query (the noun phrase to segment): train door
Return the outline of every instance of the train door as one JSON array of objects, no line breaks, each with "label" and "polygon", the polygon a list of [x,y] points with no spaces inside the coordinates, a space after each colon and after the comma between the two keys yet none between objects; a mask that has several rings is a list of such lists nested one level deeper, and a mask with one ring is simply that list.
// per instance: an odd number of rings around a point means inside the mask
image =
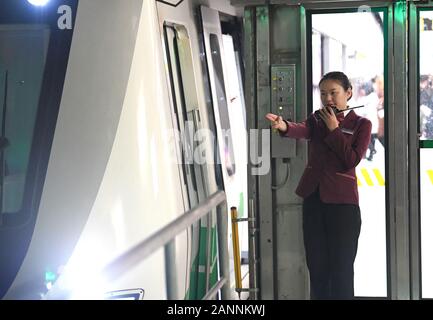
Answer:
[{"label": "train door", "polygon": [[349,103],[349,107],[363,106],[354,112],[369,119],[372,124],[372,136],[367,152],[356,169],[362,220],[362,231],[359,238],[357,256],[355,262],[355,295],[370,297],[387,297],[386,202],[386,188],[385,179],[387,151],[385,129],[387,99],[386,99],[384,87],[387,76],[385,66],[387,51],[385,44],[388,32],[387,27],[387,12],[385,7],[366,10],[356,8],[338,9],[307,9],[307,35],[311,51],[306,53],[312,57],[308,82],[311,86],[312,106],[313,112],[321,107],[320,97],[319,82],[323,75],[331,71],[342,71],[347,74],[352,84],[353,95]]},{"label": "train door", "polygon": [[[431,245],[433,241],[429,227],[433,221],[428,201],[432,193],[431,149],[432,145],[432,119],[431,115],[433,107],[431,55],[433,51],[432,42],[433,1],[363,1],[358,4],[357,15],[374,15],[382,30],[384,46],[383,55],[383,77],[374,77],[373,88],[380,101],[377,109],[378,125],[366,156],[357,171],[361,201],[363,223],[355,269],[355,292],[356,296],[375,297],[385,297],[393,299],[433,298],[433,282]],[[368,35],[369,49],[376,49],[381,46],[374,39],[380,32],[370,31],[367,23],[363,23],[362,33]],[[372,102],[362,98],[370,88],[361,86],[356,92],[360,97],[360,104],[367,105]],[[382,144],[385,152],[380,165],[375,158],[380,157]],[[360,62],[356,65],[365,72],[369,68]],[[368,66],[377,65],[380,60],[378,55]],[[357,43],[362,42],[363,35],[355,35]],[[372,153],[376,134],[376,153]],[[345,24],[347,30],[355,21],[354,17],[350,24]],[[344,46],[341,54],[347,56]],[[321,47],[326,49],[326,41]],[[375,187],[377,183],[382,189]],[[386,252],[386,268],[384,257]]]},{"label": "train door", "polygon": [[[193,70],[190,41],[187,29],[181,25],[165,22],[164,29],[165,46],[170,77],[170,83],[173,100],[174,126],[178,130],[179,138],[178,160],[179,166],[179,173],[184,184],[185,207],[189,209],[196,207],[200,202],[205,200],[209,193],[202,165],[193,158],[197,154],[198,144],[196,135],[201,126],[197,97],[195,90],[195,80]],[[194,225],[188,238],[189,256],[191,260],[187,263],[191,268],[186,281],[189,285],[185,298],[197,299],[202,297],[204,293],[217,279],[217,268],[214,263],[206,261],[216,259],[216,248],[215,220],[210,218],[202,220]]]},{"label": "train door", "polygon": [[431,197],[433,193],[433,86],[433,63],[431,57],[433,53],[433,1],[426,1],[422,4],[413,2],[408,5],[409,30],[408,34],[409,52],[408,76],[409,100],[408,110],[409,132],[409,161],[410,207],[411,273],[412,286],[411,293],[412,298],[433,299],[433,239],[431,229],[433,218],[431,206]]},{"label": "train door", "polygon": [[[297,122],[303,121],[309,113],[321,106],[317,95],[320,78],[328,71],[336,70],[345,72],[352,82],[354,95],[349,102],[350,107],[365,106],[354,111],[372,120],[374,129],[370,145],[356,172],[360,197],[362,224],[355,267],[355,296],[361,298],[382,298],[403,299],[415,297],[418,285],[417,217],[412,209],[417,205],[418,197],[413,191],[413,181],[417,176],[417,171],[413,169],[413,157],[417,149],[411,145],[418,131],[411,128],[418,125],[428,131],[428,107],[422,106],[407,113],[409,93],[420,91],[419,95],[424,99],[429,91],[429,70],[425,69],[426,76],[415,74],[425,80],[420,89],[407,80],[408,9],[411,5],[404,1],[287,1],[272,5],[263,3],[249,6],[246,1],[237,1],[245,4],[245,33],[246,97],[248,128],[257,128],[263,133],[257,143],[265,153],[268,137],[269,124],[262,120],[267,112],[278,113]],[[307,158],[307,145],[302,141],[283,146],[275,137],[269,139],[271,171],[258,176],[249,171],[249,199],[254,201],[259,221],[260,238],[258,252],[260,263],[257,278],[261,298],[270,299],[308,298],[308,271],[304,263],[302,238],[301,201],[293,195]],[[428,162],[426,146],[430,145],[427,131],[421,144],[421,165]],[[428,52],[429,43],[426,30],[419,40],[421,65],[423,52]],[[422,17],[429,29],[429,9],[423,8],[412,28],[417,30]],[[422,167],[426,174],[423,180],[421,171],[421,195],[427,198],[428,186],[423,187],[422,181],[430,181],[430,168]],[[421,197],[421,219],[428,221],[427,208]],[[290,174],[285,184],[274,189],[287,170]],[[414,124],[410,122],[413,112],[420,115]],[[429,260],[425,258],[423,262],[427,268]],[[418,43],[414,35],[412,43]]]},{"label": "train door", "polygon": [[[207,68],[209,76],[209,83],[213,113],[215,119],[219,158],[217,160],[221,166],[224,189],[226,193],[228,208],[237,207],[238,217],[245,217],[248,209],[247,200],[247,138],[245,110],[243,93],[241,59],[239,42],[233,40],[238,35],[237,30],[230,30],[230,21],[225,23],[221,13],[216,10],[207,7],[201,6],[200,10],[203,29],[203,39]],[[239,224],[240,243],[243,257],[247,257],[248,251],[248,230],[246,224]],[[245,267],[242,275],[244,279],[249,270]],[[229,239],[233,238],[229,230]],[[233,261],[233,252],[229,256]],[[234,262],[229,265],[233,268]]]},{"label": "train door", "polygon": [[[185,68],[190,59],[185,61],[185,56],[188,52],[189,47],[187,31],[183,26],[166,24],[164,27],[164,36],[166,48],[167,62],[170,72],[170,84],[172,92],[173,112],[173,118],[174,122],[173,126],[179,135],[179,141],[177,152],[177,158],[179,165],[179,171],[180,179],[183,183],[182,191],[184,198],[184,203],[185,211],[198,205],[199,202],[204,196],[202,188],[197,189],[197,179],[191,157],[192,153],[191,150],[193,146],[190,144],[193,134],[194,122],[188,122],[188,114],[190,118],[192,110],[188,110],[188,106],[193,107],[190,100],[192,93],[188,91],[188,79],[185,79],[188,73],[182,72]],[[198,242],[194,241],[199,230],[199,225],[197,222],[189,231],[193,234],[188,236],[186,241],[189,243],[190,250],[187,254],[186,266],[190,266],[193,262],[188,260],[192,257],[196,257],[198,249]],[[187,277],[186,283],[191,283],[190,273],[186,271]],[[191,295],[191,287],[187,293]],[[196,281],[192,281],[194,287]]]},{"label": "train door", "polygon": [[[179,164],[179,174],[184,186],[185,208],[192,208],[216,191],[223,188],[221,168],[218,160],[219,152],[217,145],[217,131],[216,126],[219,122],[215,121],[213,109],[203,43],[199,39],[199,31],[202,27],[197,25],[198,19],[193,18],[199,6],[197,2],[189,1],[171,5],[167,2],[159,2],[157,5],[166,56],[166,63],[172,100],[173,117],[173,126],[178,132],[178,141],[179,145],[177,160]],[[212,212],[207,218],[203,219],[193,227],[188,237],[189,270],[186,282],[187,291],[185,295],[185,299],[200,299],[215,284],[218,279],[217,251],[216,212]],[[217,2],[223,7],[228,5]],[[230,167],[231,172],[235,171],[234,167]]]}]

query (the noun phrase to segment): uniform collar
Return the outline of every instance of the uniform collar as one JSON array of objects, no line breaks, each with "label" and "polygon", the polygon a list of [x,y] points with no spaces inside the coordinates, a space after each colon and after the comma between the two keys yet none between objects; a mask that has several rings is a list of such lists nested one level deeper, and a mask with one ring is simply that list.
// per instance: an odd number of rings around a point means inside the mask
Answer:
[{"label": "uniform collar", "polygon": [[[343,117],[343,118],[347,116],[347,114],[352,110],[349,110],[345,109],[345,110],[338,113],[338,116]],[[349,106],[348,107],[349,109]]]},{"label": "uniform collar", "polygon": [[343,110],[344,117],[348,116],[346,115],[352,110],[345,110],[344,112]]},{"label": "uniform collar", "polygon": [[346,115],[342,120],[338,119],[338,118],[336,119],[340,120],[340,124],[341,126],[345,125],[349,125],[350,127],[350,123],[357,119],[357,117],[356,113],[352,110],[348,110]]},{"label": "uniform collar", "polygon": [[336,115],[338,121],[340,121],[340,122],[344,120],[345,116],[345,113],[347,112],[341,112]]}]

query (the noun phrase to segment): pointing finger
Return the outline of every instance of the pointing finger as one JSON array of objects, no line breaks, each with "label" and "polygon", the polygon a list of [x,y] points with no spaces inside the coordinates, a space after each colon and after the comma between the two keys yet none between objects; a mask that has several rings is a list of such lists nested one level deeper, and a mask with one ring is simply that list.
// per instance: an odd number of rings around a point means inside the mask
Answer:
[{"label": "pointing finger", "polygon": [[271,113],[267,113],[269,114],[266,114],[265,118],[266,116],[266,120],[267,119],[271,121],[276,121],[278,117],[275,115]]}]

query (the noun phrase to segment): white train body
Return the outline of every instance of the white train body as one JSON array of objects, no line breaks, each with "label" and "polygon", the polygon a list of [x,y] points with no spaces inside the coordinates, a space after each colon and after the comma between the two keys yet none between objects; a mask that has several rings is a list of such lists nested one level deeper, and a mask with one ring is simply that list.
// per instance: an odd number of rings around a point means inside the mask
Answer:
[{"label": "white train body", "polygon": [[[138,289],[143,299],[167,299],[165,259],[162,248],[115,281],[99,278],[99,271],[109,262],[158,230],[192,207],[181,168],[181,149],[171,133],[177,131],[164,37],[164,24],[168,21],[185,27],[189,37],[197,106],[200,116],[199,129],[209,129],[209,122],[202,67],[196,15],[200,1],[184,1],[176,7],[150,0],[79,0],[73,27],[73,34],[57,119],[39,205],[36,212],[33,231],[21,263],[10,272],[10,281],[3,284],[3,299],[35,299],[39,297],[57,298],[56,293],[72,289],[72,298],[102,298],[107,292]],[[222,165],[228,208],[243,203],[246,211],[246,141],[243,99],[239,90],[229,94],[231,125],[240,139],[235,141],[237,171],[230,177]],[[176,298],[182,299],[188,296],[191,271],[197,239],[192,237],[192,231],[188,230],[176,237],[175,269],[177,276]],[[214,165],[210,163],[202,166],[204,188],[208,196],[218,190]],[[208,6],[233,16],[240,14],[225,1],[202,1]],[[207,140],[201,147],[211,150],[214,146]],[[48,285],[51,290],[47,294],[41,284]],[[215,120],[220,135],[218,111]],[[234,84],[227,84],[227,89],[233,91]],[[241,126],[235,126],[241,120]]]}]

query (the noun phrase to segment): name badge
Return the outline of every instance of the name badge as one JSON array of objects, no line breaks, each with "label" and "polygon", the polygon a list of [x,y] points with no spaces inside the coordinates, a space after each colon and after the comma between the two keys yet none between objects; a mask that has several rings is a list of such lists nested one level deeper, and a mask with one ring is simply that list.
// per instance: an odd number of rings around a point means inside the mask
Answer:
[{"label": "name badge", "polygon": [[354,131],[346,128],[340,128],[342,132],[348,134],[353,135],[354,133]]}]

